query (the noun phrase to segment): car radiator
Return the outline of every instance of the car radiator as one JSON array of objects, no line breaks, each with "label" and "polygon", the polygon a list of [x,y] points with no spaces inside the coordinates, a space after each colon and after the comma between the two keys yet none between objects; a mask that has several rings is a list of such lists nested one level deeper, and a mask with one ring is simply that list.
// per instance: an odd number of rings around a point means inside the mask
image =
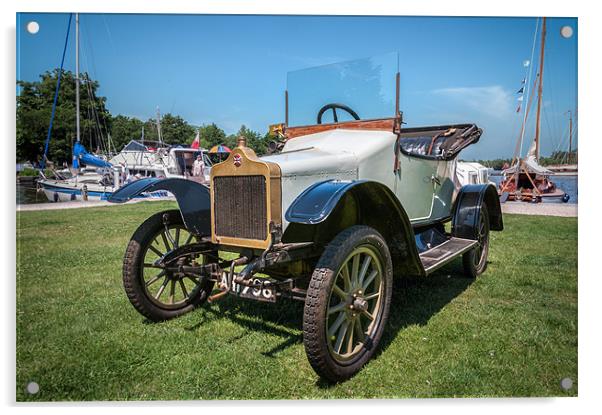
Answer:
[{"label": "car radiator", "polygon": [[266,181],[264,175],[252,175],[248,176],[219,176],[213,178],[214,198],[214,207],[213,205],[215,234],[219,237],[225,237],[263,240],[267,239],[267,218]]}]

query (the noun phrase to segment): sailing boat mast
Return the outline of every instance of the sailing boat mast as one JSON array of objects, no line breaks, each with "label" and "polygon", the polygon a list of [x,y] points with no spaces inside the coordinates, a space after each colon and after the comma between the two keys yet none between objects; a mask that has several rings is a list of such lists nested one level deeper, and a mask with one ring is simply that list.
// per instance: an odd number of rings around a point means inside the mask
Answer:
[{"label": "sailing boat mast", "polygon": [[75,79],[76,83],[76,140],[79,144],[80,140],[80,98],[79,89],[80,85],[79,72],[79,13],[76,13],[76,25],[75,42],[76,52],[75,56],[76,60],[76,75]]},{"label": "sailing boat mast", "polygon": [[156,113],[157,121],[158,139],[160,147],[162,144],[162,139],[161,128],[160,119],[161,121],[160,110],[158,106],[157,107],[157,115]]},{"label": "sailing boat mast", "polygon": [[[535,82],[533,82],[533,86],[531,88],[531,77],[534,65],[533,64],[536,42],[539,26],[539,19],[537,19],[535,28],[530,59],[523,64],[529,69],[526,71],[523,84],[526,89],[523,95],[523,99],[526,95],[527,99],[523,112],[523,119],[521,127],[520,138],[517,142],[517,148],[513,157],[513,161],[510,165],[514,164],[514,158],[517,157],[517,161],[520,161],[522,154],[523,142],[529,110],[531,106],[531,89],[535,89]],[[537,74],[536,79],[537,81]]]},{"label": "sailing boat mast", "polygon": [[567,164],[571,164],[572,141],[572,137],[573,123],[572,113],[569,109],[568,113],[569,115],[569,149],[567,157]]},{"label": "sailing boat mast", "polygon": [[542,97],[543,83],[544,61],[545,40],[546,34],[546,17],[542,17],[541,46],[539,68],[538,100],[536,120],[535,147],[535,155],[537,160],[539,161],[540,155],[540,130],[541,118],[540,120]]}]

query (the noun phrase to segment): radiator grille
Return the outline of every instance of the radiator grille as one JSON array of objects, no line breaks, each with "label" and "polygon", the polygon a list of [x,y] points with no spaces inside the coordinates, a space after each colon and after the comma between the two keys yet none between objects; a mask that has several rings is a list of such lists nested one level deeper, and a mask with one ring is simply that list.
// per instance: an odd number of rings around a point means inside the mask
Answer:
[{"label": "radiator grille", "polygon": [[266,184],[265,177],[260,175],[252,176],[228,176],[214,177],[213,183],[214,189],[214,206],[215,234],[218,236],[262,240],[267,239],[267,215]]}]

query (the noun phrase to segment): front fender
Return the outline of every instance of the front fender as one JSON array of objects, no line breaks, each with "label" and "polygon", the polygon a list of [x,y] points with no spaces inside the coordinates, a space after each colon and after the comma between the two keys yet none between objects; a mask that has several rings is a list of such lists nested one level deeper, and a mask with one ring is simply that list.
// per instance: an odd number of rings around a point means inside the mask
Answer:
[{"label": "front fender", "polygon": [[[406,212],[398,199],[391,190],[381,183],[364,180],[351,181],[339,180],[327,180],[310,186],[296,198],[286,211],[285,218],[291,223],[282,238],[297,241],[312,235],[316,243],[327,243],[346,227],[354,225],[365,225],[374,228],[384,237],[391,252],[394,269],[398,275],[425,275],[416,246],[414,232]],[[347,213],[340,216],[341,211]],[[304,237],[299,238],[296,233]]]},{"label": "front fender", "polygon": [[208,187],[194,181],[178,178],[169,178],[165,179],[151,178],[145,178],[133,182],[122,187],[112,194],[107,200],[114,203],[124,203],[145,192],[150,192],[162,190],[168,191],[174,195],[177,201],[186,228],[192,233],[199,236],[206,236],[211,234],[211,230],[210,193]]},{"label": "front fender", "polygon": [[329,215],[336,206],[343,195],[350,189],[367,181],[363,180],[352,181],[340,180],[326,180],[326,181],[315,183],[303,191],[293,202],[286,211],[285,216],[286,220],[291,223],[316,224],[323,222]]}]

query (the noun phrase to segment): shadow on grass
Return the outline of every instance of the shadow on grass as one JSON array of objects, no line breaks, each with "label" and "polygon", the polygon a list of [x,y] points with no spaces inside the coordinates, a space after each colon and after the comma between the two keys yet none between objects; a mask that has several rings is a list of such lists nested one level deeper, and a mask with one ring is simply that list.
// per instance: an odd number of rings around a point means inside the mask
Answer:
[{"label": "shadow on grass", "polygon": [[[263,356],[274,357],[279,352],[284,350],[291,346],[302,342],[302,335],[300,331],[302,327],[303,302],[283,298],[276,303],[268,303],[233,297],[228,297],[208,306],[204,305],[205,315],[202,320],[186,330],[195,330],[201,325],[219,318],[227,319],[250,331],[260,331],[283,338],[283,342],[268,351],[262,352]],[[239,340],[235,337],[232,341]]]},{"label": "shadow on grass", "polygon": [[[463,275],[461,261],[456,261],[427,277],[416,277],[394,278],[390,312],[386,327],[377,350],[372,359],[376,359],[385,352],[398,335],[404,328],[415,325],[425,326],[432,317],[440,311],[455,298],[461,294],[475,281]],[[316,386],[322,389],[329,389],[337,384],[320,378],[316,382]]]},{"label": "shadow on grass", "polygon": [[[416,277],[394,278],[394,284],[390,312],[384,332],[376,352],[372,359],[376,359],[384,352],[403,329],[413,325],[426,325],[432,316],[436,314],[468,288],[474,280],[466,277],[462,273],[462,264],[456,261],[438,271],[434,274],[426,277]],[[321,378],[316,381],[316,386],[322,389],[328,389],[336,385]]]},{"label": "shadow on grass", "polygon": [[394,286],[393,295],[389,317],[377,355],[385,350],[403,328],[414,325],[426,325],[431,318],[462,293],[471,285],[474,280],[463,275],[455,266],[451,269],[447,268],[427,277],[406,278],[397,280]]},{"label": "shadow on grass", "polygon": [[[437,313],[469,287],[473,280],[462,275],[461,270],[461,263],[454,262],[431,276],[420,278],[394,278],[393,297],[388,322],[374,359],[384,352],[401,331],[408,326],[417,325],[426,325],[432,316]],[[251,331],[259,331],[280,337],[284,340],[271,349],[261,353],[265,356],[273,358],[278,353],[303,341],[302,331],[303,302],[284,299],[275,304],[242,299],[231,297],[227,297],[212,305],[204,306],[205,313],[200,321],[186,330],[196,330],[201,324],[218,319],[227,319]],[[333,384],[318,379],[316,385],[321,388],[330,388]]]}]

